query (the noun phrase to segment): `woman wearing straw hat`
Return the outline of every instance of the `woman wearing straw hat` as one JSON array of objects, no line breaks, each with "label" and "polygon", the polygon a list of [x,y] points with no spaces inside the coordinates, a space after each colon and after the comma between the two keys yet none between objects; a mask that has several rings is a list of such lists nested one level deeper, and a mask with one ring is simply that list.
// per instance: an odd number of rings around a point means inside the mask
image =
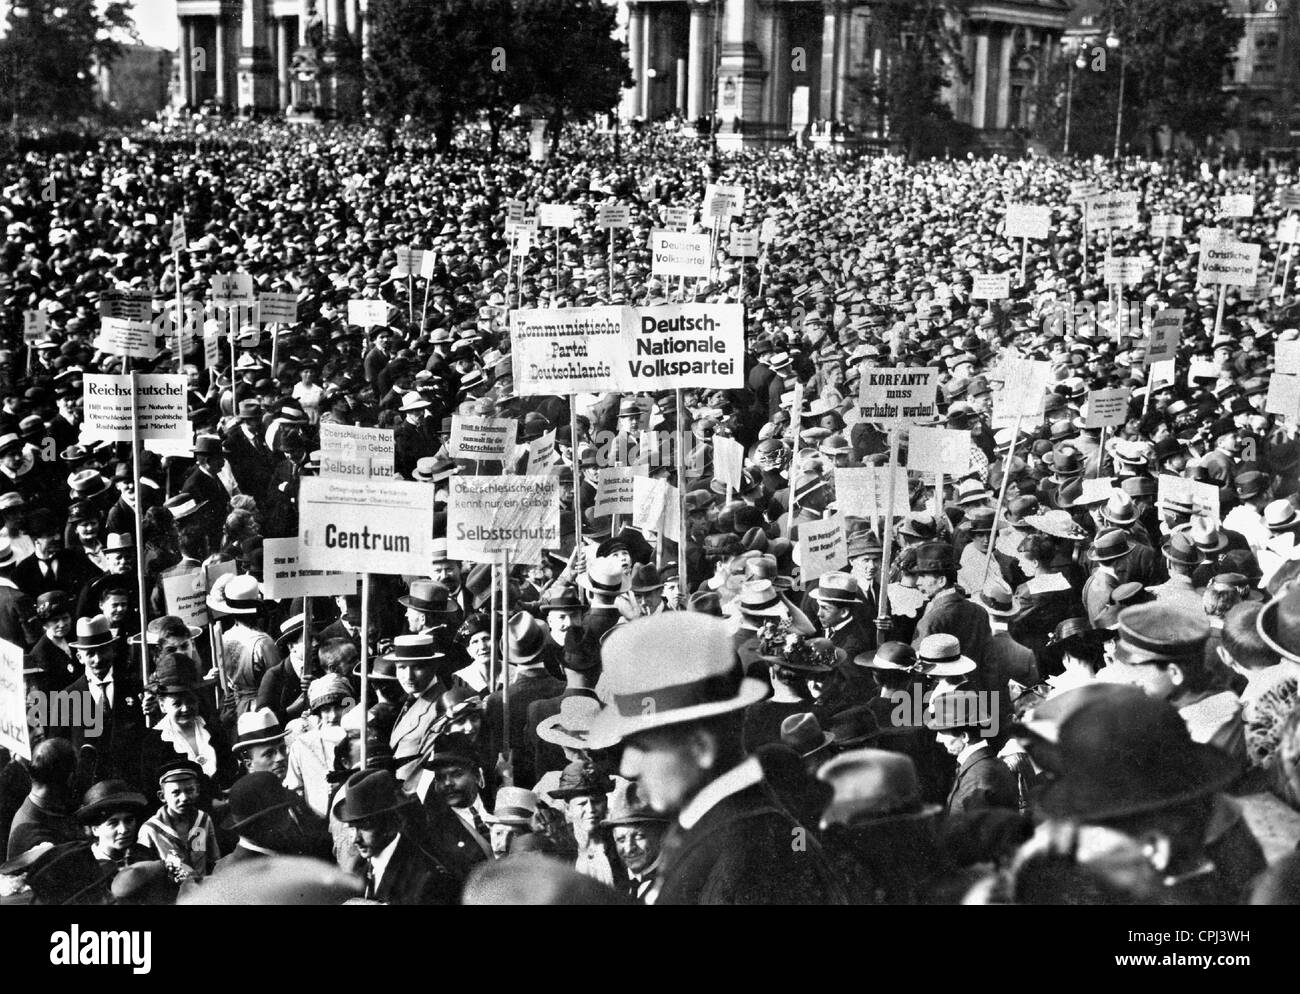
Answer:
[{"label": "woman wearing straw hat", "polygon": [[223,669],[231,692],[222,701],[221,722],[228,735],[233,736],[236,717],[254,709],[263,675],[281,660],[273,640],[262,627],[265,604],[260,584],[255,577],[248,575],[232,576],[226,575],[218,578],[207,598],[207,606],[222,623]]}]

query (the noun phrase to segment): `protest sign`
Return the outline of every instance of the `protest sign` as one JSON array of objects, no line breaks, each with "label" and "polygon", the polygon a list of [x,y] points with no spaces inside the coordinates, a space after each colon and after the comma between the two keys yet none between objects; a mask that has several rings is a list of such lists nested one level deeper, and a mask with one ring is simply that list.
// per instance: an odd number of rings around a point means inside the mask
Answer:
[{"label": "protest sign", "polygon": [[920,427],[912,427],[908,433],[907,466],[909,470],[943,474],[956,479],[970,472],[970,457],[971,439],[969,430]]},{"label": "protest sign", "polygon": [[292,537],[263,540],[265,596],[274,600],[313,596],[356,595],[359,578],[357,573],[309,569],[303,568],[299,561],[298,539]]},{"label": "protest sign", "polygon": [[714,463],[714,478],[720,481],[734,491],[740,491],[744,458],[744,447],[733,439],[716,434],[712,439]]},{"label": "protest sign", "polygon": [[1280,207],[1287,211],[1300,210],[1300,185],[1294,185],[1294,186],[1282,187],[1278,189],[1277,199]]},{"label": "protest sign", "polygon": [[167,614],[180,618],[187,625],[202,628],[211,622],[206,602],[208,587],[204,571],[201,567],[181,573],[165,576],[161,579]]},{"label": "protest sign", "polygon": [[423,265],[424,248],[408,247],[396,247],[396,261],[392,275],[402,277],[414,277],[421,272]]},{"label": "protest sign", "polygon": [[534,238],[535,228],[523,226],[508,226],[506,233],[509,252],[516,256],[528,255],[535,243]]},{"label": "protest sign", "polygon": [[1300,241],[1300,219],[1293,215],[1288,215],[1279,222],[1274,240],[1280,243],[1295,243]]},{"label": "protest sign", "polygon": [[769,217],[763,220],[760,229],[759,236],[762,244],[770,244],[775,240],[777,232],[776,219]]},{"label": "protest sign", "polygon": [[525,214],[526,206],[524,201],[516,199],[507,199],[505,202],[505,218],[507,223],[517,223],[523,221]]},{"label": "protest sign", "polygon": [[625,204],[602,204],[597,207],[596,222],[597,228],[615,228],[624,229],[631,227],[631,211],[629,206]]},{"label": "protest sign", "polygon": [[663,221],[665,230],[684,232],[692,225],[694,218],[694,212],[692,208],[686,207],[664,207],[663,212]]},{"label": "protest sign", "polygon": [[263,292],[258,298],[260,323],[278,323],[291,324],[297,321],[298,300],[296,294],[292,292]]},{"label": "protest sign", "polygon": [[997,300],[1010,298],[1010,285],[1011,273],[978,273],[974,275],[970,299],[975,300]]},{"label": "protest sign", "polygon": [[1282,415],[1293,423],[1300,423],[1300,376],[1275,373],[1270,378],[1265,407],[1265,413]]},{"label": "protest sign", "polygon": [[682,388],[733,389],[743,385],[743,307],[738,304],[683,304],[648,307],[604,307],[561,309],[516,309],[511,311],[512,359],[516,389],[521,396],[582,392],[645,391]]},{"label": "protest sign", "polygon": [[394,477],[395,437],[393,429],[371,428],[324,422],[319,425],[322,460],[320,473],[322,477],[348,477],[366,479],[373,478],[384,479]]},{"label": "protest sign", "polygon": [[27,718],[27,699],[23,669],[24,654],[22,648],[6,640],[0,639],[0,747],[28,761],[32,758],[30,735]]},{"label": "protest sign", "polygon": [[419,273],[420,277],[427,280],[432,278],[436,272],[437,252],[431,249],[423,251]]},{"label": "protest sign", "polygon": [[154,331],[152,321],[138,321],[127,319],[105,317],[101,319],[100,334],[94,340],[93,345],[102,351],[114,354],[140,358],[154,358],[157,354],[157,336]]},{"label": "protest sign", "polygon": [[1254,286],[1260,253],[1259,244],[1230,241],[1224,241],[1216,244],[1203,245],[1199,257],[1197,284],[1202,285]]},{"label": "protest sign", "polygon": [[1004,388],[995,394],[994,427],[1009,427],[1014,425],[1017,417],[1039,418],[1042,414],[1048,385],[1051,379],[1051,364],[1047,362],[1022,359],[1012,359],[1003,364]]},{"label": "protest sign", "polygon": [[548,473],[555,463],[555,453],[556,429],[550,429],[528,443],[528,457],[526,471],[528,475],[534,475]]},{"label": "protest sign", "polygon": [[1150,391],[1154,392],[1166,386],[1173,385],[1176,379],[1175,364],[1175,359],[1171,358],[1166,360],[1158,361],[1150,364],[1148,375],[1148,386]]},{"label": "protest sign", "polygon": [[223,307],[246,305],[251,306],[255,300],[252,276],[248,273],[243,271],[229,274],[214,274],[211,278],[211,299],[214,304]]},{"label": "protest sign", "polygon": [[1076,203],[1081,203],[1102,193],[1100,185],[1090,181],[1076,181],[1070,183],[1067,202]]},{"label": "protest sign", "polygon": [[186,248],[186,237],[184,219],[181,213],[176,213],[173,217],[172,229],[169,240],[169,250],[175,253]]},{"label": "protest sign", "polygon": [[24,310],[23,321],[23,340],[25,345],[31,346],[40,340],[46,334],[48,316],[45,311],[37,309]]},{"label": "protest sign", "polygon": [[1230,217],[1251,217],[1254,212],[1254,197],[1250,194],[1230,194],[1219,197],[1219,207],[1222,215]]},{"label": "protest sign", "polygon": [[449,448],[453,457],[459,460],[498,462],[504,467],[511,457],[515,447],[518,422],[508,418],[503,419],[454,414],[452,420]]},{"label": "protest sign", "polygon": [[1154,214],[1151,219],[1149,233],[1152,238],[1179,238],[1183,236],[1184,220],[1183,216],[1172,214]]},{"label": "protest sign", "polygon": [[928,421],[935,416],[938,369],[934,367],[887,367],[866,369],[861,376],[859,402],[864,420],[881,423]]},{"label": "protest sign", "polygon": [[538,226],[545,228],[570,228],[575,226],[577,222],[577,206],[568,204],[543,204],[538,206],[537,213]]},{"label": "protest sign", "polygon": [[650,241],[652,256],[651,274],[655,275],[706,278],[710,275],[710,235],[657,230],[651,232]]},{"label": "protest sign", "polygon": [[1253,285],[1241,287],[1239,291],[1239,300],[1248,301],[1267,300],[1273,288],[1272,283],[1273,275],[1266,267],[1262,267],[1258,270]]},{"label": "protest sign", "polygon": [[1275,362],[1274,373],[1293,375],[1300,375],[1300,339],[1290,341],[1278,341],[1275,345]]},{"label": "protest sign", "polygon": [[760,248],[758,234],[754,229],[731,229],[728,247],[728,253],[733,256],[743,258],[758,258]]},{"label": "protest sign", "polygon": [[1217,522],[1219,515],[1219,490],[1213,484],[1192,480],[1187,478],[1163,474],[1157,477],[1157,507],[1176,502],[1192,505],[1193,514],[1202,516]]},{"label": "protest sign", "polygon": [[220,335],[219,331],[213,329],[212,333],[205,333],[202,339],[204,354],[205,367],[212,370],[219,365],[222,360]]},{"label": "protest sign", "polygon": [[103,293],[99,301],[99,314],[101,318],[110,318],[127,321],[148,322],[152,320],[152,294],[147,291],[129,290],[110,290]]},{"label": "protest sign", "polygon": [[1166,359],[1172,359],[1176,354],[1180,339],[1185,310],[1178,308],[1167,308],[1157,311],[1154,317],[1148,339],[1144,363],[1147,367]]},{"label": "protest sign", "polygon": [[633,492],[632,521],[634,526],[657,532],[668,532],[663,523],[663,519],[668,506],[668,484],[664,481],[636,474],[633,479]]},{"label": "protest sign", "polygon": [[1006,219],[1006,237],[1013,238],[1045,239],[1049,237],[1052,211],[1051,207],[1028,204],[1011,204],[1007,206]]},{"label": "protest sign", "polygon": [[818,521],[802,521],[797,526],[797,559],[800,569],[800,578],[805,586],[825,573],[841,570],[848,565],[848,559],[843,516],[838,514]]},{"label": "protest sign", "polygon": [[497,477],[451,477],[448,507],[448,554],[451,558],[479,562],[497,562],[503,552],[509,554],[511,562],[533,564],[541,563],[543,550],[560,548],[560,491],[558,477],[504,475]]},{"label": "protest sign", "polygon": [[382,300],[358,299],[350,299],[347,303],[347,324],[367,328],[377,325],[387,325],[389,304]]},{"label": "protest sign", "polygon": [[731,217],[742,217],[744,213],[745,192],[744,187],[737,185],[727,185],[710,183],[706,185],[704,200],[704,213],[708,214],[712,205],[714,213],[718,213],[718,205],[725,199],[727,211]]},{"label": "protest sign", "polygon": [[1100,231],[1137,225],[1139,194],[1135,191],[1130,192],[1120,191],[1103,193],[1089,197],[1085,200],[1087,224],[1089,231]]},{"label": "protest sign", "polygon": [[[433,505],[430,488],[425,484],[395,480],[304,477],[299,484],[299,562],[301,567],[370,573],[427,575],[433,531]],[[492,482],[493,478],[472,478]]]},{"label": "protest sign", "polygon": [[[864,518],[883,517],[888,507],[890,479],[888,466],[837,468],[834,472],[834,481],[837,511],[842,514]],[[909,510],[909,486],[907,472],[903,467],[895,467],[892,479],[893,489],[893,505],[896,516],[906,515]]]},{"label": "protest sign", "polygon": [[598,469],[598,479],[594,515],[605,516],[616,514],[632,514],[634,510],[634,479],[640,474],[630,467],[610,467]]},{"label": "protest sign", "polygon": [[[137,374],[138,384],[136,401],[140,438],[191,442],[191,433],[186,401],[187,381],[181,374]],[[83,380],[83,437],[111,441],[130,441],[132,437],[132,375],[86,374]]]},{"label": "protest sign", "polygon": [[1141,257],[1106,256],[1104,261],[1103,278],[1104,285],[1136,285],[1141,281],[1143,268]]},{"label": "protest sign", "polygon": [[1088,391],[1086,402],[1087,406],[1085,428],[1119,427],[1127,420],[1128,404],[1131,392],[1128,387]]}]

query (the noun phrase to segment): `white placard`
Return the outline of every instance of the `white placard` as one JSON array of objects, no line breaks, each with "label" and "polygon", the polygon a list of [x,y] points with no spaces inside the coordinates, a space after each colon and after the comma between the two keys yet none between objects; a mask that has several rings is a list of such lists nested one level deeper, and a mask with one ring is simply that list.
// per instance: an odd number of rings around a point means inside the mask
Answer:
[{"label": "white placard", "polygon": [[1225,241],[1203,246],[1199,256],[1197,284],[1205,285],[1251,286],[1255,284],[1261,246],[1252,243]]},{"label": "white placard", "polygon": [[1135,192],[1118,191],[1099,194],[1086,198],[1086,215],[1088,230],[1093,231],[1129,227],[1137,224],[1139,194]]},{"label": "white placard", "polygon": [[94,346],[104,352],[125,356],[150,359],[157,356],[157,337],[151,321],[138,321],[120,318],[104,317],[101,321],[100,335],[94,339]]},{"label": "white placard", "polygon": [[859,404],[863,420],[878,423],[895,423],[928,421],[935,417],[938,369],[934,367],[883,367],[864,370],[860,380]]},{"label": "white placard", "polygon": [[393,429],[361,427],[324,422],[319,425],[322,460],[320,475],[324,477],[340,477],[390,479],[395,475],[395,435]]},{"label": "white placard", "polygon": [[616,514],[632,514],[634,510],[634,480],[640,475],[632,467],[610,467],[599,469],[594,515],[605,516]]},{"label": "white placard", "polygon": [[251,306],[254,301],[254,288],[251,274],[242,271],[230,274],[214,274],[211,278],[211,301],[218,306],[225,307],[244,305]]},{"label": "white placard", "polygon": [[1052,376],[1050,362],[1021,359],[1011,359],[1003,364],[1004,387],[995,394],[994,427],[1012,427],[1018,417],[1040,418],[1044,409],[1045,395]]},{"label": "white placard", "polygon": [[1052,211],[1050,206],[1044,206],[1028,204],[1011,204],[1007,206],[1006,219],[1006,237],[1013,238],[1045,239],[1049,238]]},{"label": "white placard", "polygon": [[730,256],[742,258],[757,258],[760,250],[760,243],[758,233],[753,229],[731,229],[727,250]]},{"label": "white placard", "polygon": [[710,236],[704,233],[696,234],[691,233],[657,230],[651,232],[650,239],[652,258],[651,273],[655,275],[676,277],[707,278],[710,274]]},{"label": "white placard", "polygon": [[1166,308],[1156,312],[1148,338],[1146,354],[1144,358],[1144,365],[1150,366],[1157,362],[1175,357],[1180,340],[1182,327],[1186,310],[1178,308]]},{"label": "white placard", "polygon": [[47,329],[48,314],[44,311],[39,309],[24,310],[23,321],[23,340],[25,345],[31,346],[44,337]]},{"label": "white placard", "polygon": [[1136,285],[1141,281],[1143,268],[1141,257],[1107,256],[1104,261],[1104,285]]},{"label": "white placard", "polygon": [[263,576],[266,596],[271,599],[288,599],[300,597],[353,595],[357,593],[359,577],[356,573],[308,569],[303,568],[299,562],[298,538],[293,537],[264,540]]},{"label": "white placard", "polygon": [[1008,271],[1003,273],[978,273],[974,275],[972,289],[969,297],[973,300],[998,300],[1010,298],[1010,283],[1011,275]]},{"label": "white placard", "polygon": [[533,564],[541,562],[543,550],[560,548],[560,494],[558,477],[550,476],[503,475],[498,477],[451,477],[448,505],[448,554],[451,558],[479,562],[498,561],[502,552],[508,552],[512,563]]},{"label": "white placard", "polygon": [[1300,376],[1275,373],[1270,377],[1265,406],[1265,413],[1282,415],[1293,423],[1300,422]]},{"label": "white placard", "polygon": [[426,250],[417,247],[406,246],[395,248],[396,259],[393,275],[404,277],[409,276],[413,277],[421,273],[423,266],[423,257]]},{"label": "white placard", "polygon": [[367,329],[375,325],[383,326],[387,325],[388,317],[388,303],[382,300],[360,299],[350,299],[347,303],[347,324]]},{"label": "white placard", "polygon": [[276,323],[291,324],[297,322],[298,296],[292,292],[265,292],[258,297],[259,310],[259,318],[262,323]]},{"label": "white placard", "polygon": [[665,230],[683,232],[687,231],[694,222],[694,209],[687,207],[666,207],[663,211],[663,222]]},{"label": "white placard", "polygon": [[969,430],[921,427],[912,427],[908,433],[907,469],[929,473],[941,473],[953,479],[966,475],[970,470],[971,437]]},{"label": "white placard", "polygon": [[1149,232],[1151,238],[1179,238],[1183,236],[1184,226],[1184,219],[1182,215],[1170,214],[1154,214],[1151,219]]},{"label": "white placard", "polygon": [[[837,468],[834,472],[834,481],[837,511],[842,514],[862,518],[882,517],[886,514],[889,497],[890,478],[888,474],[888,465],[867,467]],[[909,511],[909,483],[905,467],[897,466],[892,478],[894,516],[905,516]]]},{"label": "white placard", "polygon": [[1127,419],[1128,406],[1131,390],[1127,387],[1089,391],[1087,395],[1087,416],[1085,422],[1085,428],[1117,427],[1123,425]]},{"label": "white placard", "polygon": [[739,491],[741,486],[744,458],[744,447],[733,439],[715,434],[712,441],[714,466],[714,477],[730,487],[734,491]]},{"label": "white placard", "polygon": [[172,228],[169,240],[169,250],[175,253],[186,248],[186,235],[183,215],[177,212],[173,217]]},{"label": "white placard", "polygon": [[1176,382],[1175,359],[1170,359],[1158,361],[1150,364],[1148,375],[1148,384],[1150,391],[1154,392],[1164,387],[1172,385]]},{"label": "white placard", "polygon": [[556,429],[549,429],[533,440],[528,443],[528,453],[526,471],[527,475],[535,475],[548,473],[555,466],[556,460],[555,446],[556,440]]},{"label": "white placard", "polygon": [[1300,375],[1300,339],[1290,341],[1278,341],[1275,345],[1275,361],[1274,374]]},{"label": "white placard", "polygon": [[1220,212],[1223,216],[1232,217],[1251,217],[1254,212],[1254,197],[1249,194],[1231,194],[1220,196],[1219,201]]},{"label": "white placard", "polygon": [[597,207],[596,218],[596,226],[600,228],[613,229],[611,228],[625,229],[631,227],[631,209],[629,205],[623,204],[602,204]]},{"label": "white placard", "polygon": [[433,503],[429,485],[397,480],[354,480],[345,478],[303,477],[299,493],[299,563],[306,568],[390,574],[427,575],[433,531]]},{"label": "white placard", "polygon": [[843,515],[837,514],[819,521],[803,521],[798,524],[797,551],[799,555],[800,577],[805,585],[827,573],[842,570],[848,566],[848,558]]},{"label": "white placard", "polygon": [[571,228],[577,225],[577,206],[568,204],[543,204],[538,206],[537,213],[538,226],[545,228]]},{"label": "white placard", "polygon": [[24,654],[22,648],[6,640],[0,639],[0,746],[28,761],[32,758],[30,735],[27,719],[27,700],[23,672]]},{"label": "white placard", "polygon": [[515,448],[518,423],[514,419],[483,417],[453,414],[449,448],[453,458],[466,460],[496,462],[506,464]]},{"label": "white placard", "polygon": [[[140,438],[190,442],[191,434],[186,401],[186,377],[179,374],[137,374],[138,384],[137,406]],[[111,441],[130,441],[132,437],[132,375],[86,374],[83,380],[83,438]]]}]

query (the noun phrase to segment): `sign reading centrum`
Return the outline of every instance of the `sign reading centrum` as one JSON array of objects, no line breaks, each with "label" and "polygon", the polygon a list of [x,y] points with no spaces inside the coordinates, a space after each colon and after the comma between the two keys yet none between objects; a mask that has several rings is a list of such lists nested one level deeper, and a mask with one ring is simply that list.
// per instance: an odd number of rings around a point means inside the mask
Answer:
[{"label": "sign reading centrum", "polygon": [[424,484],[402,481],[319,478],[303,478],[300,490],[299,565],[306,568],[389,574],[423,574],[428,565],[433,529],[433,511],[430,488]]}]

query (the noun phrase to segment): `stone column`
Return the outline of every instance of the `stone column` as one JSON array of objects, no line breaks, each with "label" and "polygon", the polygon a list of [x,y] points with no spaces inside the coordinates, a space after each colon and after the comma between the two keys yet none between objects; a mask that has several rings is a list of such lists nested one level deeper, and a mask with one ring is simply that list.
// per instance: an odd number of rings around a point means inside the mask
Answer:
[{"label": "stone column", "polygon": [[687,116],[691,122],[708,113],[709,105],[708,95],[713,65],[713,26],[708,3],[691,2],[690,8],[688,59],[688,83]]},{"label": "stone column", "polygon": [[638,93],[640,115],[648,119],[651,111],[651,80],[649,74],[652,67],[653,37],[655,17],[653,7],[648,4],[641,4],[642,24],[640,47],[641,83]]},{"label": "stone column", "polygon": [[227,106],[227,32],[224,14],[218,14],[215,19],[215,58],[211,68],[215,75],[215,99],[220,106]]},{"label": "stone column", "polygon": [[643,98],[646,82],[645,73],[646,67],[643,60],[643,36],[645,29],[646,15],[643,4],[629,4],[628,40],[628,55],[633,83],[631,90],[626,92],[624,103],[628,110],[627,116],[632,117],[642,115]]},{"label": "stone column", "polygon": [[307,30],[308,26],[305,7],[302,14],[297,17],[297,45],[300,47],[307,45]]},{"label": "stone column", "polygon": [[675,63],[675,80],[674,107],[678,114],[685,118],[687,107],[687,96],[688,80],[687,61],[683,58],[676,58]]},{"label": "stone column", "polygon": [[244,0],[241,9],[240,46],[238,60],[238,83],[237,104],[239,109],[250,106],[261,111],[277,107],[276,85],[273,76],[273,63],[269,47],[269,31],[267,5],[257,0]]},{"label": "stone column", "polygon": [[178,56],[180,60],[179,75],[181,86],[180,96],[182,104],[186,106],[193,106],[195,102],[193,68],[193,30],[191,20],[187,18],[179,18],[179,49]]},{"label": "stone column", "polygon": [[836,59],[839,49],[836,33],[839,23],[835,0],[824,0],[822,7],[823,11],[823,29],[821,43],[821,60],[817,107],[812,115],[814,119],[822,119],[833,120],[835,116],[835,82],[837,75]]},{"label": "stone column", "polygon": [[348,28],[348,0],[326,0],[334,3],[335,7],[333,20],[334,36],[340,39],[351,37]]},{"label": "stone column", "polygon": [[972,95],[971,125],[978,130],[986,127],[985,115],[986,111],[985,100],[988,82],[989,38],[987,27],[981,26],[975,30],[975,52],[971,87]]},{"label": "stone column", "polygon": [[997,95],[997,128],[1006,128],[1011,126],[1010,113],[1011,58],[1014,38],[1009,28],[1003,30],[1000,40],[1000,55],[998,63]]},{"label": "stone column", "polygon": [[851,70],[851,57],[850,52],[852,12],[847,2],[837,2],[835,6],[836,22],[836,41],[834,109],[836,120],[847,121],[848,113],[847,88]]},{"label": "stone column", "polygon": [[790,86],[792,54],[789,41],[789,30],[786,6],[776,0],[764,0],[760,4],[760,10],[767,20],[764,36],[766,43],[762,55],[768,71],[763,103],[763,119],[772,131],[784,135],[790,128]]},{"label": "stone column", "polygon": [[277,20],[277,65],[276,70],[279,89],[279,101],[282,109],[288,108],[292,100],[291,94],[290,59],[291,37],[289,27],[289,19],[283,17]]},{"label": "stone column", "polygon": [[359,13],[358,4],[359,0],[345,0],[346,4],[345,21],[348,35],[354,42],[359,40]]}]

